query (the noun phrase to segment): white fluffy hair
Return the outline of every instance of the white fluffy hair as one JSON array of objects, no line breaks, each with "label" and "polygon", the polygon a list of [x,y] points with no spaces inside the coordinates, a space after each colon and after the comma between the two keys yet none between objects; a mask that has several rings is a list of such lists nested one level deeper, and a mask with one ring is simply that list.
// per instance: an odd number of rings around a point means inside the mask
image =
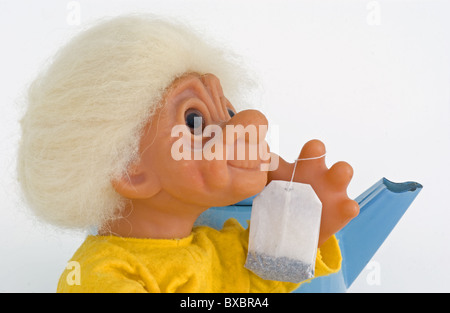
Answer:
[{"label": "white fluffy hair", "polygon": [[148,15],[130,15],[107,19],[97,23],[74,38],[58,52],[47,67],[34,81],[29,88],[26,111],[21,121],[22,133],[18,156],[18,178],[27,203],[40,217],[53,224],[67,228],[82,229],[99,226],[119,213],[126,202],[112,187],[111,180],[125,174],[127,168],[138,156],[139,142],[143,128],[161,102],[164,92],[176,78],[190,72],[215,74],[220,79],[227,96],[234,102],[241,91],[242,83],[249,81],[244,70],[233,54],[225,53],[220,45],[215,45],[190,29],[186,25]]}]

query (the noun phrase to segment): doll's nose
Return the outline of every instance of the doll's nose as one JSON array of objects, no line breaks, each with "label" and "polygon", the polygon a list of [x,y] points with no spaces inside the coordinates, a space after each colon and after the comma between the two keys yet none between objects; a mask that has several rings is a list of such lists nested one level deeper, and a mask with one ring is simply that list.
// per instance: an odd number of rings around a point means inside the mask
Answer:
[{"label": "doll's nose", "polygon": [[252,143],[257,144],[264,140],[266,135],[268,126],[268,122],[264,114],[257,110],[247,110],[241,111],[235,114],[227,123],[222,126],[224,135],[225,133],[224,140],[225,138],[229,144],[231,139],[231,141],[243,140],[245,138],[245,143]]}]

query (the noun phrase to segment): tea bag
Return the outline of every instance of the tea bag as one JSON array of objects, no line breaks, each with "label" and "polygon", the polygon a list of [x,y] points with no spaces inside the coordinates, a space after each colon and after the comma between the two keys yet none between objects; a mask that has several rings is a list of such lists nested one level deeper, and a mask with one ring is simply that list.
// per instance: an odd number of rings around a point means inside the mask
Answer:
[{"label": "tea bag", "polygon": [[248,252],[245,267],[264,279],[297,283],[314,277],[314,273],[321,218],[322,204],[313,189],[310,185],[290,181],[279,181],[273,180],[253,201],[250,229]]}]

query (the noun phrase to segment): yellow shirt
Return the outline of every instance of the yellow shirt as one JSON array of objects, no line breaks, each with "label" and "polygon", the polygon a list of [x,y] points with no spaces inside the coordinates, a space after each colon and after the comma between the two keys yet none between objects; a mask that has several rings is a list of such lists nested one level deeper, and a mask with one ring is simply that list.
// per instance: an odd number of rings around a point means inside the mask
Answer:
[{"label": "yellow shirt", "polygon": [[[220,231],[204,226],[195,227],[190,236],[180,239],[143,239],[112,236],[88,236],[69,262],[70,266],[60,276],[57,292],[129,292],[135,293],[156,292],[287,292],[295,290],[300,284],[264,280],[244,267],[247,254],[249,227],[246,231],[235,219],[229,219]],[[332,236],[318,251],[315,272],[316,277],[334,273],[340,270],[341,256],[336,238]]]}]

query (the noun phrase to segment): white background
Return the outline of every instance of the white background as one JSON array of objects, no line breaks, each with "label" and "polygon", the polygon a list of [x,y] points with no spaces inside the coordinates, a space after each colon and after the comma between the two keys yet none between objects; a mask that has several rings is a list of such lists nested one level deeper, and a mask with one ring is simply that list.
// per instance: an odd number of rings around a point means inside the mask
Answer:
[{"label": "white background", "polygon": [[115,0],[65,1],[57,0],[35,1],[9,1],[0,1],[1,74],[0,88],[0,292],[54,292],[59,275],[85,235],[59,231],[36,220],[21,203],[15,179],[15,151],[19,137],[20,101],[26,86],[46,59],[87,23],[97,18],[129,12],[150,12],[182,18],[204,29],[247,59],[258,75],[262,86],[254,99],[273,125],[279,125],[280,136],[279,153],[288,160],[294,159],[305,142],[313,138],[321,139],[327,146],[327,165],[344,159],[353,166],[355,174],[349,188],[349,195],[354,198],[382,177],[398,182],[413,180],[423,184],[424,188],[383,245],[373,257],[372,268],[364,270],[352,286],[350,292],[450,292],[449,203],[448,179],[450,172],[450,6],[448,1],[255,1],[242,0],[236,1],[119,1]]}]

